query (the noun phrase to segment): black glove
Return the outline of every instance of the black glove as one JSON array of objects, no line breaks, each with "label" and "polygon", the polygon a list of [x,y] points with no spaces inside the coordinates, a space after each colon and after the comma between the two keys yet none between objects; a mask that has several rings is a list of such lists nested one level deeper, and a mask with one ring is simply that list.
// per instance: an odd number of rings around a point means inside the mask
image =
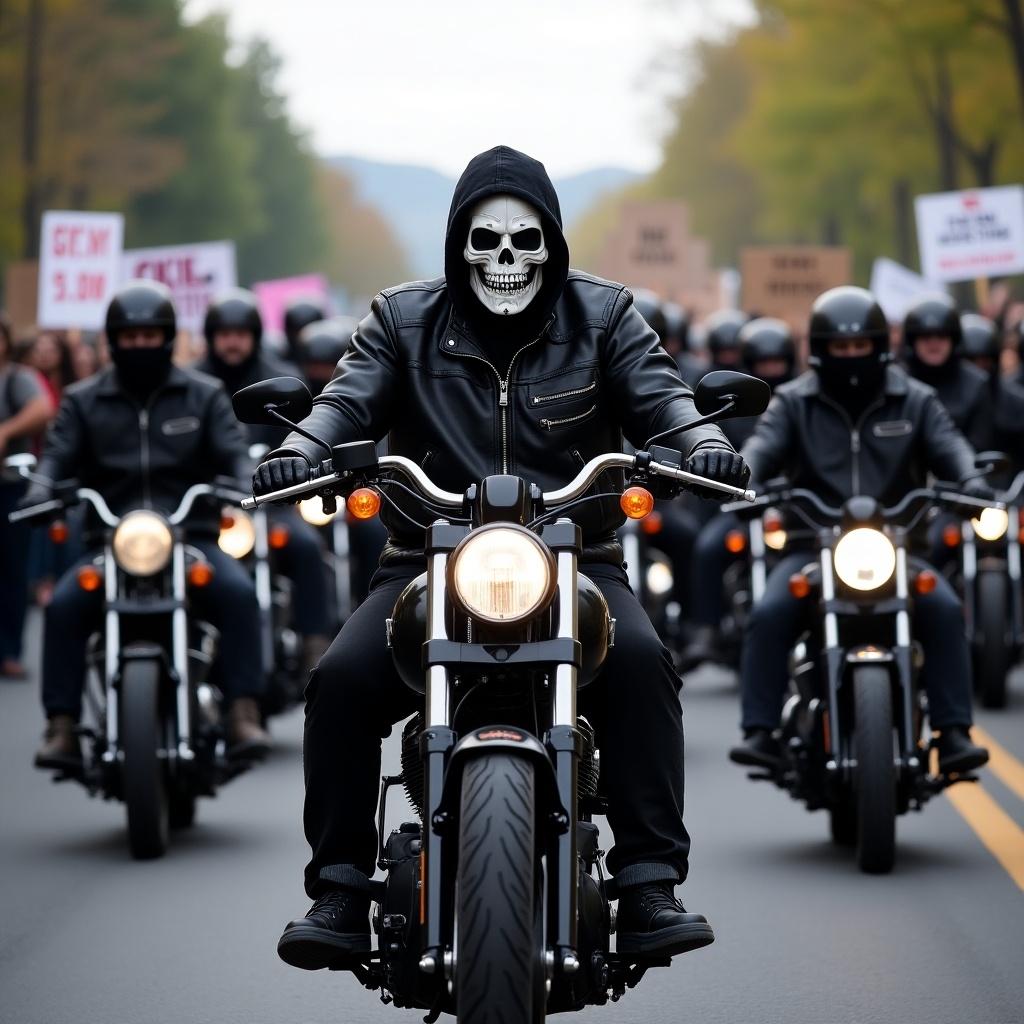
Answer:
[{"label": "black glove", "polygon": [[310,477],[310,465],[305,458],[288,456],[272,458],[258,465],[253,478],[253,493],[258,496],[306,482]]},{"label": "black glove", "polygon": [[963,494],[982,501],[990,502],[994,502],[998,499],[995,490],[983,478],[975,477],[960,482],[960,489]]},{"label": "black glove", "polygon": [[[739,454],[727,449],[712,447],[706,447],[698,450],[689,457],[686,467],[687,471],[739,488],[745,488],[750,478],[750,470]],[[730,500],[730,496],[722,492],[693,486],[691,490],[700,497],[724,501]]]}]

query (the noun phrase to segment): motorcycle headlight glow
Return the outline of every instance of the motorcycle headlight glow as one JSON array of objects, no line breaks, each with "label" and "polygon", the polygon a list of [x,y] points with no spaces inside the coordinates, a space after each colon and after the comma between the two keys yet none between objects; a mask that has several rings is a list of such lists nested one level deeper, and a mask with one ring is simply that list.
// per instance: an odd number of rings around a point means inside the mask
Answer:
[{"label": "motorcycle headlight glow", "polygon": [[462,610],[472,618],[486,623],[507,624],[528,620],[541,612],[552,600],[555,588],[556,572],[554,558],[549,549],[530,531],[506,525],[497,525],[476,530],[463,540],[451,556],[448,574],[449,592]]},{"label": "motorcycle headlight glow", "polygon": [[665,562],[658,560],[653,562],[647,567],[646,582],[648,591],[655,596],[661,596],[671,591],[674,583],[672,568]]},{"label": "motorcycle headlight glow", "polygon": [[304,521],[316,527],[321,527],[331,522],[336,514],[325,514],[323,510],[323,501],[318,495],[299,501],[299,512]]},{"label": "motorcycle headlight glow", "polygon": [[253,549],[256,537],[255,528],[252,517],[242,510],[232,508],[222,520],[218,541],[219,548],[234,559],[244,559]]},{"label": "motorcycle headlight glow", "polygon": [[981,512],[980,516],[971,520],[972,526],[978,537],[985,541],[995,541],[999,539],[1006,533],[1009,523],[1009,516],[1006,510],[988,507]]},{"label": "motorcycle headlight glow", "polygon": [[112,545],[115,560],[122,570],[135,576],[150,576],[163,569],[170,558],[173,542],[171,530],[163,518],[152,512],[140,510],[129,513],[123,518],[115,530]]},{"label": "motorcycle headlight glow", "polygon": [[896,555],[894,546],[884,534],[873,528],[862,527],[851,530],[840,538],[834,550],[834,566],[837,576],[846,586],[859,591],[868,591],[876,589],[886,583],[892,576],[895,569]]}]

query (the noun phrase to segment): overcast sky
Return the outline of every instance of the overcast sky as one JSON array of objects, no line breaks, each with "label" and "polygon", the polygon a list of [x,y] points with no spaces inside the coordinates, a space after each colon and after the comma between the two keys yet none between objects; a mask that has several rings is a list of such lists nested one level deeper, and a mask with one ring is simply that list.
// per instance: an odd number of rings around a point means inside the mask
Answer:
[{"label": "overcast sky", "polygon": [[285,62],[281,80],[294,119],[309,131],[321,155],[351,154],[389,161],[419,163],[457,174],[474,153],[504,142],[542,159],[553,174],[561,175],[601,165],[618,165],[644,171],[657,165],[660,138],[666,129],[665,95],[678,88],[678,72],[664,66],[674,49],[748,15],[748,0],[517,0],[513,3],[460,0],[187,0],[188,17],[195,19],[215,10],[227,10],[233,39],[265,36]]}]

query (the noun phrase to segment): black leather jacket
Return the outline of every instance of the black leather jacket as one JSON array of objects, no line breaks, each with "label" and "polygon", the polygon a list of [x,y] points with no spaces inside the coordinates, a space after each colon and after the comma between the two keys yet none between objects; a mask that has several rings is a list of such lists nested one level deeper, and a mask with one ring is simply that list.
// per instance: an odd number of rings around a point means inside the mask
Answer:
[{"label": "black leather jacket", "polygon": [[[498,353],[488,348],[454,310],[443,278],[401,285],[379,294],[303,427],[333,443],[388,437],[389,452],[415,460],[442,487],[457,492],[491,474],[517,473],[546,490],[565,485],[594,455],[623,449],[623,435],[638,448],[656,433],[698,419],[690,389],[681,381],[675,363],[633,306],[630,292],[620,285],[571,270],[548,322],[539,334]],[[605,542],[624,520],[616,497],[581,506],[576,516],[588,544]],[[719,428],[705,425],[658,442],[689,454],[700,447],[732,448]],[[386,506],[382,516],[394,542],[403,547],[422,547],[423,535]],[[275,455],[299,454],[316,464],[322,456],[318,447],[293,432]],[[615,479],[596,482],[597,491],[614,490]]]},{"label": "black leather jacket", "polygon": [[742,452],[751,469],[753,479],[762,484],[775,476],[784,475],[793,486],[812,490],[826,503],[837,507],[853,495],[870,495],[885,505],[896,504],[909,490],[923,485],[928,471],[944,481],[960,481],[974,469],[974,450],[955,425],[933,389],[912,378],[900,367],[888,366],[884,391],[854,423],[846,411],[821,391],[817,374],[812,370],[779,388]]},{"label": "black leather jacket", "polygon": [[[221,382],[194,371],[172,366],[164,383],[143,404],[120,386],[115,367],[111,367],[65,390],[55,421],[49,429],[37,472],[53,481],[75,478],[81,485],[99,491],[115,514],[121,515],[135,508],[152,508],[166,514],[174,512],[186,490],[195,483],[210,482],[219,475],[240,478],[245,468],[246,441]],[[208,505],[197,505],[189,522],[190,530],[216,532],[220,514]]]},{"label": "black leather jacket", "polygon": [[987,375],[976,366],[958,357],[953,357],[941,368],[931,368],[923,366],[915,360],[908,362],[908,368],[911,376],[934,389],[956,425],[977,451],[992,449],[995,439],[994,409]]}]

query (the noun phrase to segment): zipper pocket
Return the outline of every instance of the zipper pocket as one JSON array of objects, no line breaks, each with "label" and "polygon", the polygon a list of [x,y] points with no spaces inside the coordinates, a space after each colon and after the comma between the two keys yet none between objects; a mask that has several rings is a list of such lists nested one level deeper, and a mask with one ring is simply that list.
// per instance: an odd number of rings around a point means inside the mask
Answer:
[{"label": "zipper pocket", "polygon": [[593,404],[589,409],[582,413],[575,416],[553,419],[544,418],[540,420],[540,424],[544,429],[551,430],[551,429],[580,421],[589,417],[597,411],[597,404]]},{"label": "zipper pocket", "polygon": [[551,394],[534,396],[531,401],[531,405],[535,406],[550,402],[582,395],[587,394],[596,389],[597,385],[597,379],[582,387]]}]

